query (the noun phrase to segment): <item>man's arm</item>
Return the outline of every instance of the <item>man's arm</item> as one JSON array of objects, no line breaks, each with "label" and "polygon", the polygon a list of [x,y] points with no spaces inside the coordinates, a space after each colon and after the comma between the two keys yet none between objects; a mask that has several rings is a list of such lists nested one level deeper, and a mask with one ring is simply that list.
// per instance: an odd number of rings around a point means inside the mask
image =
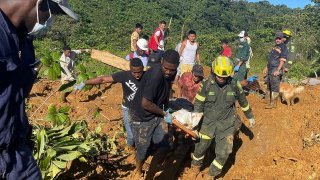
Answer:
[{"label": "man's arm", "polygon": [[280,61],[279,66],[278,66],[276,71],[274,72],[274,76],[278,76],[280,74],[280,70],[281,70],[286,60],[287,59],[281,58],[278,60]]},{"label": "man's arm", "polygon": [[183,41],[179,50],[179,55],[180,57],[186,45],[186,41],[187,43],[186,39],[185,41]]},{"label": "man's arm", "polygon": [[247,119],[251,119],[254,118],[252,112],[252,111],[246,98],[246,96],[239,81],[237,81],[237,99],[242,110],[247,118]]},{"label": "man's arm", "polygon": [[85,81],[84,83],[87,85],[95,85],[105,83],[113,83],[114,81],[111,75],[107,76],[103,76],[90,79]]},{"label": "man's arm", "polygon": [[165,116],[166,114],[165,112],[154,103],[144,97],[142,97],[142,107],[146,110],[150,112],[161,116]]}]

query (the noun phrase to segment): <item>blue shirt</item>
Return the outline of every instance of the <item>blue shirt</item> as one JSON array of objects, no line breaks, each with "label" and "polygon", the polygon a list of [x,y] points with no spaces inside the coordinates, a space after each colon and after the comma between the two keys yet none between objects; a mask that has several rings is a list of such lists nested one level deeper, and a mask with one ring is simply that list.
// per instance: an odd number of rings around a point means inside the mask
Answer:
[{"label": "blue shirt", "polygon": [[39,62],[35,61],[34,48],[32,43],[32,39],[25,34],[18,34],[16,29],[0,8],[0,83],[0,148],[7,148],[16,144],[21,143],[21,144],[25,143],[31,130],[25,110],[25,98],[27,98],[31,90],[34,81],[36,77],[34,66]]},{"label": "blue shirt", "polygon": [[282,58],[286,60],[288,56],[288,50],[285,44],[281,43],[282,44],[275,45],[269,54],[267,67],[268,69],[268,73],[269,75],[273,74],[275,70],[277,70],[278,67],[280,63],[280,58]]}]

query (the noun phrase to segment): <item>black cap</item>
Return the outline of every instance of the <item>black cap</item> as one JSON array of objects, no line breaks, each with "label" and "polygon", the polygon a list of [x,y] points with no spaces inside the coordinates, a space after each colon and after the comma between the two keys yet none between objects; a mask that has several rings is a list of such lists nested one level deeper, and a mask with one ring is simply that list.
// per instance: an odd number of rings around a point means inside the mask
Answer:
[{"label": "black cap", "polygon": [[204,76],[203,67],[201,65],[195,64],[197,65],[194,65],[192,69],[192,73],[196,76],[202,76],[203,77]]},{"label": "black cap", "polygon": [[284,34],[281,32],[277,32],[276,34],[276,38],[284,38]]}]

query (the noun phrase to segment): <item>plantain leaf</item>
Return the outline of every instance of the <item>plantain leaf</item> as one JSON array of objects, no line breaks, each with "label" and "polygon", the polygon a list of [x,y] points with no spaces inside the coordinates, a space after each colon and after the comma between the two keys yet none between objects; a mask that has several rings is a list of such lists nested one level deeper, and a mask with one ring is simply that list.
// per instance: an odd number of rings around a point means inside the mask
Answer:
[{"label": "plantain leaf", "polygon": [[57,159],[63,160],[66,161],[71,161],[75,159],[76,159],[82,155],[82,153],[78,151],[69,151],[68,154],[63,154],[57,157]]},{"label": "plantain leaf", "polygon": [[61,56],[58,52],[53,52],[50,54],[53,60],[55,61],[59,61]]},{"label": "plantain leaf", "polygon": [[58,172],[59,174],[62,170],[56,165],[52,163],[51,164],[51,165],[49,169],[49,173],[50,171],[49,175],[51,178],[52,179],[58,175]]},{"label": "plantain leaf", "polygon": [[83,64],[81,64],[78,66],[80,71],[82,74],[86,74],[86,69]]},{"label": "plantain leaf", "polygon": [[60,63],[54,62],[53,64],[53,68],[52,66],[53,70],[57,76],[57,77],[61,75],[61,68],[59,64]]},{"label": "plantain leaf", "polygon": [[94,78],[96,76],[95,73],[90,72],[88,73],[87,74],[89,79]]},{"label": "plantain leaf", "polygon": [[67,164],[67,162],[63,161],[52,161],[52,163],[58,167],[60,169],[65,169]]},{"label": "plantain leaf", "polygon": [[87,80],[88,80],[88,78],[87,74],[83,73],[80,73],[77,78],[78,83],[79,82],[83,82]]},{"label": "plantain leaf", "polygon": [[56,80],[58,77],[58,75],[55,71],[53,67],[50,67],[49,70],[49,78],[52,80]]},{"label": "plantain leaf", "polygon": [[36,159],[39,160],[42,156],[42,155],[44,152],[44,148],[46,143],[45,140],[46,132],[43,128],[37,136],[37,146],[38,144],[37,151],[38,153]]},{"label": "plantain leaf", "polygon": [[59,108],[59,112],[62,113],[66,114],[67,113],[69,112],[70,108],[69,106],[63,106]]},{"label": "plantain leaf", "polygon": [[88,160],[86,158],[82,157],[79,158],[80,162],[88,162]]},{"label": "plantain leaf", "polygon": [[47,157],[40,163],[40,167],[41,171],[46,171],[49,167],[51,159],[55,156],[56,156],[56,151],[52,149],[48,149],[47,152]]},{"label": "plantain leaf", "polygon": [[68,121],[69,120],[68,115],[67,115],[63,113],[57,113],[57,122],[58,124],[56,125],[60,125]]},{"label": "plantain leaf", "polygon": [[[76,84],[76,80],[72,81],[71,81],[65,84],[63,84],[59,87],[58,91],[64,91],[64,93],[67,89],[68,89],[68,93],[69,92],[72,91],[73,88],[72,87]],[[72,90],[69,90],[68,88],[69,88]]]}]

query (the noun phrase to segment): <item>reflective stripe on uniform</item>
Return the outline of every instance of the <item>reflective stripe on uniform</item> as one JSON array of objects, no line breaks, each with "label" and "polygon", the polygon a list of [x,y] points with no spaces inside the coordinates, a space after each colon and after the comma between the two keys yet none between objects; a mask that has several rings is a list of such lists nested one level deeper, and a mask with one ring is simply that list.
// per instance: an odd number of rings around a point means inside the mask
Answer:
[{"label": "reflective stripe on uniform", "polygon": [[196,161],[199,161],[203,159],[204,157],[204,155],[199,158],[195,157],[193,153],[192,155],[192,159]]},{"label": "reflective stripe on uniform", "polygon": [[215,92],[209,92],[208,94],[211,96],[215,95]]},{"label": "reflective stripe on uniform", "polygon": [[221,170],[223,167],[222,165],[215,160],[211,163],[214,165],[214,166]]},{"label": "reflective stripe on uniform", "polygon": [[240,81],[237,81],[237,86],[239,89],[240,93],[243,93],[243,91]]},{"label": "reflective stripe on uniform", "polygon": [[199,133],[199,137],[202,139],[207,140],[211,140],[212,138],[200,132]]},{"label": "reflective stripe on uniform", "polygon": [[196,95],[196,99],[202,102],[206,101],[205,100],[205,97],[202,96],[198,94]]},{"label": "reflective stripe on uniform", "polygon": [[244,111],[244,112],[249,110],[250,107],[249,104],[245,107],[241,107],[242,111]]}]

